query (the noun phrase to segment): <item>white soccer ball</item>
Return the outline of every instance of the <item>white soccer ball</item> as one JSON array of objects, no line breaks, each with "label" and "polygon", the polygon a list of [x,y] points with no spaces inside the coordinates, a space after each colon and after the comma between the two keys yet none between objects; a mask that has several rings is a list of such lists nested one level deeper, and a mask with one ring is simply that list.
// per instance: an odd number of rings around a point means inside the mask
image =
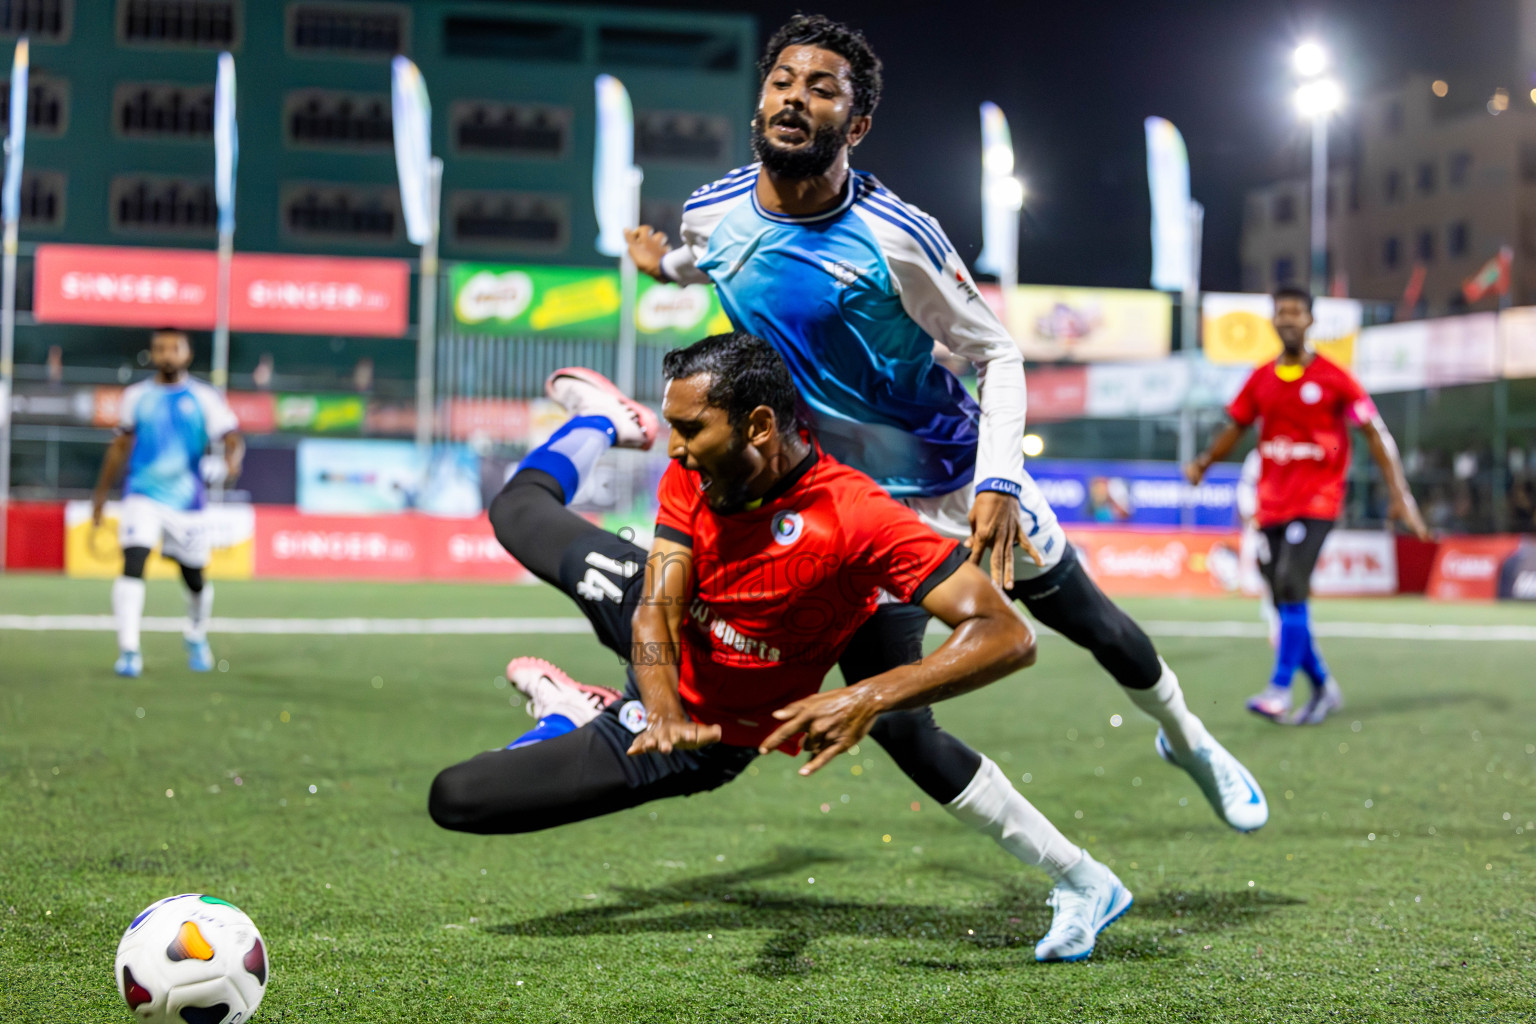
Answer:
[{"label": "white soccer ball", "polygon": [[184,894],[159,900],[134,918],[118,945],[114,971],[119,991],[138,1020],[155,1024],[243,1024],[253,1016],[264,994],[269,971],[266,946],[252,920],[236,907],[220,899],[200,894]]}]

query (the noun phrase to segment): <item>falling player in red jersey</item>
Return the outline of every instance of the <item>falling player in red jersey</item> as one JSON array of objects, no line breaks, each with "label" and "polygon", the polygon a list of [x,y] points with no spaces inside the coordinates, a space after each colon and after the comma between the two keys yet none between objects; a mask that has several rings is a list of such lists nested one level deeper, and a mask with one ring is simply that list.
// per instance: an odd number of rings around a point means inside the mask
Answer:
[{"label": "falling player in red jersey", "polygon": [[[625,694],[579,684],[548,663],[516,658],[508,673],[538,709],[539,728],[511,744],[442,771],[431,788],[430,814],[444,828],[484,834],[532,832],[629,808],[652,800],[707,791],[732,780],[760,753],[808,751],[807,776],[865,737],[879,715],[930,704],[978,688],[1034,662],[1034,638],[1026,622],[956,540],[942,538],[866,476],[819,451],[797,422],[795,391],[785,363],[767,342],[741,332],[708,338],[665,358],[669,467],[661,483],[656,537],[650,552],[589,523],[564,507],[607,446],[647,447],[657,432],[654,416],[589,369],[558,370],[548,389],[575,417],[523,462],[490,511],[498,537],[519,562],[572,598],[592,622],[601,642],[630,663]],[[994,838],[1007,852],[1055,878],[1053,927],[1035,949],[1039,960],[1078,960],[1090,955],[1097,933],[1130,907],[1131,895],[1111,870],[1065,838],[988,759],[966,790],[944,806],[956,819]],[[954,630],[935,651],[842,688],[817,692],[853,636],[882,600],[916,603]]]},{"label": "falling player in red jersey", "polygon": [[[1260,569],[1270,588],[1280,621],[1275,667],[1269,686],[1246,703],[1251,711],[1276,721],[1315,725],[1343,705],[1340,689],[1318,652],[1311,633],[1308,608],[1310,578],[1326,536],[1341,511],[1349,462],[1349,426],[1362,430],[1391,492],[1387,518],[1400,522],[1422,540],[1429,537],[1405,477],[1395,444],[1366,391],[1347,370],[1308,349],[1304,335],[1313,322],[1311,294],[1298,288],[1283,288],[1275,294],[1274,326],[1284,346],[1280,356],[1255,370],[1228,408],[1231,421],[1213,440],[1208,450],[1185,468],[1190,484],[1198,484],[1211,464],[1227,455],[1254,421],[1260,421],[1259,453],[1262,461],[1257,490],[1257,524],[1266,542],[1260,545]],[[1314,691],[1306,705],[1291,716],[1291,681],[1298,667],[1308,675]]]}]

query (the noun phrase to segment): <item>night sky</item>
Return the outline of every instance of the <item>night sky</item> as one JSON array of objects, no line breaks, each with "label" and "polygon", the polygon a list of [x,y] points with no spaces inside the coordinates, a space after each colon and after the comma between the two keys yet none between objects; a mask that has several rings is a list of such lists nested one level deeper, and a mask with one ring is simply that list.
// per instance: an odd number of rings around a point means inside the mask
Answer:
[{"label": "night sky", "polygon": [[968,261],[980,248],[979,102],[997,101],[1010,120],[1019,166],[1030,190],[1021,235],[1020,281],[1146,288],[1150,275],[1149,207],[1142,122],[1151,113],[1167,117],[1179,127],[1189,147],[1193,196],[1206,206],[1202,284],[1209,290],[1236,290],[1242,200],[1246,188],[1307,167],[1307,138],[1290,105],[1290,53],[1299,38],[1314,34],[1333,51],[1346,91],[1357,96],[1413,70],[1449,76],[1459,68],[1514,65],[1514,0],[1348,0],[1310,5],[1252,0],[1217,0],[1033,3],[915,3],[830,0],[817,4],[743,0],[619,2],[617,6],[748,13],[757,16],[760,42],[796,10],[825,13],[862,29],[885,63],[885,91],[871,135],[856,153],[855,166],[872,171],[903,198],[935,215]]}]

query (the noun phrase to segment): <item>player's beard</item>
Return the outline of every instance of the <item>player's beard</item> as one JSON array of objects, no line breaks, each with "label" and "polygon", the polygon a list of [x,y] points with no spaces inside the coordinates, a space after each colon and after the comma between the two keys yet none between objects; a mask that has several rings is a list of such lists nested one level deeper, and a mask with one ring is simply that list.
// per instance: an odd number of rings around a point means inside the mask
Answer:
[{"label": "player's beard", "polygon": [[[772,174],[789,179],[807,179],[825,174],[848,141],[848,124],[835,125],[825,124],[815,129],[808,144],[794,149],[785,149],[770,142],[766,136],[761,112],[757,112],[751,123],[751,141],[754,154]],[[790,110],[782,110],[768,123],[773,124],[790,124],[809,130],[810,120]]]},{"label": "player's beard", "polygon": [[734,434],[731,439],[725,452],[715,461],[715,471],[709,473],[711,484],[705,493],[706,503],[716,512],[726,514],[737,511],[744,507],[750,499],[750,491],[754,473],[753,464],[744,454],[748,442],[742,434]]}]

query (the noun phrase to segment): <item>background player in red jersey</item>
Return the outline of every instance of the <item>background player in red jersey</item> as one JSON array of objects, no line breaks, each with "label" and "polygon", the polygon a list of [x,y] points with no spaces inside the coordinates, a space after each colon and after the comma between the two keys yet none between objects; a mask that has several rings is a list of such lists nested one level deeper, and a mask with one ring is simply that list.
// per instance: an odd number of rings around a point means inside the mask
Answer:
[{"label": "background player in red jersey", "polygon": [[[1190,484],[1198,484],[1211,464],[1225,456],[1257,419],[1261,423],[1258,449],[1262,462],[1257,489],[1257,524],[1267,543],[1260,545],[1260,569],[1272,593],[1280,621],[1275,667],[1269,686],[1246,703],[1249,710],[1276,721],[1315,725],[1343,705],[1341,691],[1318,652],[1311,633],[1308,608],[1310,578],[1326,536],[1338,516],[1345,493],[1345,478],[1349,463],[1349,426],[1362,430],[1391,493],[1387,517],[1400,522],[1422,540],[1430,537],[1409,489],[1394,442],[1367,393],[1349,371],[1308,349],[1304,335],[1313,322],[1311,294],[1299,288],[1283,288],[1275,294],[1274,326],[1284,346],[1280,357],[1254,371],[1227,410],[1232,421],[1214,438],[1208,450],[1185,468]],[[1298,667],[1312,680],[1313,693],[1308,703],[1291,717],[1291,681]]]},{"label": "background player in red jersey", "polygon": [[[590,370],[557,371],[548,388],[575,417],[524,461],[491,509],[499,540],[530,570],[565,591],[591,620],[602,643],[630,662],[625,694],[576,683],[549,663],[517,658],[507,671],[536,707],[540,727],[503,750],[487,752],[440,773],[431,789],[430,814],[444,828],[477,833],[523,833],[593,817],[661,798],[711,790],[736,777],[754,757],[775,749],[812,754],[800,774],[810,774],[866,736],[879,715],[927,705],[985,685],[1034,662],[1034,639],[1028,625],[955,540],[942,538],[866,476],[821,453],[800,431],[788,369],[767,342],[739,332],[707,339],[666,356],[669,468],[662,482],[656,538],[650,553],[570,512],[564,505],[610,443],[645,448],[655,436],[654,418]],[[1067,839],[1014,788],[995,764],[985,757],[971,784],[944,807],[959,820],[993,837],[1008,853],[1054,877],[1052,929],[1035,948],[1039,960],[1078,960],[1091,953],[1097,934],[1131,905],[1131,895],[1110,870]],[[817,691],[853,636],[883,596],[919,605],[954,629],[947,641],[927,656],[827,693]]]}]

